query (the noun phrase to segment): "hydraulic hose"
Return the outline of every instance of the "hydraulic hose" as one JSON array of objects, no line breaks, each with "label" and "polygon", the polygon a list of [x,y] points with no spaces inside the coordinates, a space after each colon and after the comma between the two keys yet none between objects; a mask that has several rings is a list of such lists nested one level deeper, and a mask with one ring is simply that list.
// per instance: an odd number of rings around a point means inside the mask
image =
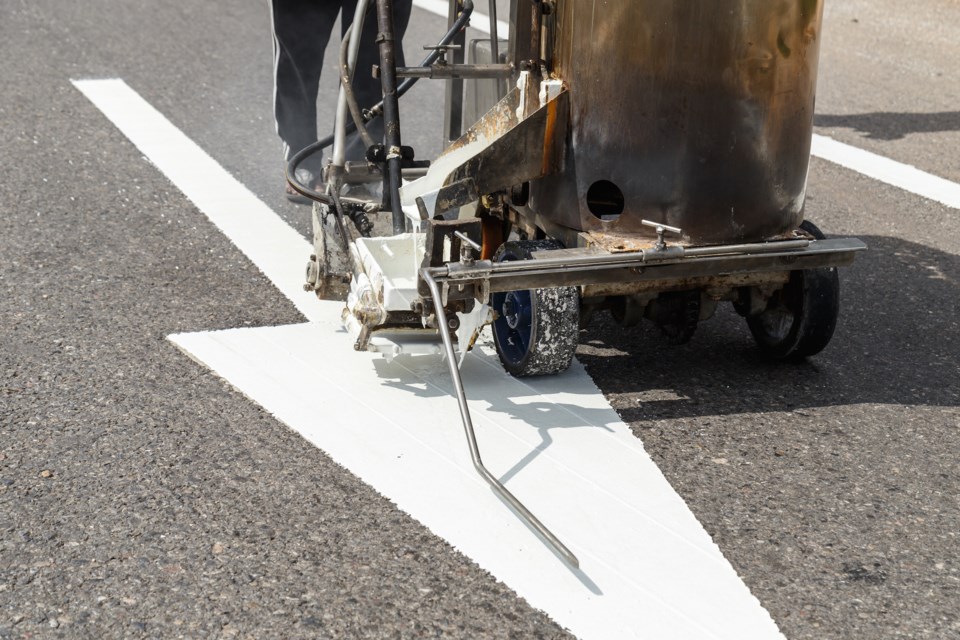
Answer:
[{"label": "hydraulic hose", "polygon": [[[306,147],[298,152],[288,161],[285,172],[287,181],[298,193],[313,200],[332,206],[333,202],[329,195],[318,192],[299,182],[296,177],[296,170],[305,159],[317,152],[328,147],[333,143],[335,135],[331,134]],[[472,0],[464,0],[462,9],[455,22],[438,43],[438,48],[431,51],[421,62],[418,66],[429,67],[438,59],[442,52],[442,47],[451,43],[458,33],[467,26],[474,6]],[[363,113],[363,120],[368,123],[383,114],[383,100]],[[397,98],[402,97],[420,78],[407,78],[397,86]],[[355,123],[349,122],[345,128],[348,134],[356,131]]]}]

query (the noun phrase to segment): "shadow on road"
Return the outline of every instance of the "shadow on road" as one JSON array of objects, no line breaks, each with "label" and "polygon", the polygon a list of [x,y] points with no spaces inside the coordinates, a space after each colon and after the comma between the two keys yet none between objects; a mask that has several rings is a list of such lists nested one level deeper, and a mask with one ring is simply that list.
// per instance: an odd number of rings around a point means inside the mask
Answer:
[{"label": "shadow on road", "polygon": [[912,133],[928,133],[960,130],[960,110],[951,112],[917,113],[878,112],[850,115],[836,115],[818,114],[814,116],[814,125],[820,127],[836,127],[849,128],[865,134],[871,139],[890,140],[900,139]]},{"label": "shadow on road", "polygon": [[650,324],[624,331],[607,316],[597,320],[583,337],[578,357],[604,392],[637,398],[617,408],[625,421],[795,410],[810,407],[867,403],[960,407],[960,258],[915,243],[887,237],[863,237],[871,250],[858,256],[855,266],[841,271],[842,311],[836,334],[825,351],[803,363],[773,363],[765,360],[755,348],[744,321],[727,307],[701,326],[689,345],[671,348]]},{"label": "shadow on road", "polygon": [[[960,258],[919,244],[888,237],[862,237],[871,250],[860,254],[854,266],[841,271],[842,312],[837,331],[827,350],[803,363],[768,362],[756,348],[744,321],[727,306],[700,327],[690,344],[681,347],[669,346],[650,324],[625,331],[604,314],[582,336],[578,357],[603,392],[614,399],[620,418],[641,428],[655,420],[737,414],[795,411],[811,407],[865,404],[960,406]],[[508,482],[554,443],[553,434],[565,429],[608,429],[618,418],[612,410],[578,406],[576,395],[593,392],[591,383],[572,371],[558,376],[517,381],[509,377],[492,358],[468,358],[463,373],[468,398],[485,403],[489,414],[500,414],[521,433],[529,428],[536,431],[539,441],[529,440],[529,450],[501,475],[501,481]],[[382,384],[405,389],[418,397],[433,398],[449,395],[450,381],[445,364],[433,357],[373,361]],[[459,415],[448,411],[424,416],[425,421],[443,420],[459,431]],[[552,401],[538,400],[541,394]]]}]

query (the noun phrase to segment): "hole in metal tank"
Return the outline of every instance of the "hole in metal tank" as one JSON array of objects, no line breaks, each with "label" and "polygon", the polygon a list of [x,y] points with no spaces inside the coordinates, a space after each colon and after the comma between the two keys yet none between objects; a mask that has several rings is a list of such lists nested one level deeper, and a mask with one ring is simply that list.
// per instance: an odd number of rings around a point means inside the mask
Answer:
[{"label": "hole in metal tank", "polygon": [[609,180],[600,180],[593,183],[588,190],[586,200],[589,211],[598,218],[605,221],[612,221],[617,219],[624,210],[624,195],[618,186]]}]

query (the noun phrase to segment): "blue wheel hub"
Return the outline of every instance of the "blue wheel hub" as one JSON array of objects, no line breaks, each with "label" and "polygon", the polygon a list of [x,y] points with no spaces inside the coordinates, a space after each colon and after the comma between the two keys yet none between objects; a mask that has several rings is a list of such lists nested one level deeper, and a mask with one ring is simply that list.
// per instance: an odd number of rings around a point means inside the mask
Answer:
[{"label": "blue wheel hub", "polygon": [[532,340],[533,301],[529,290],[522,290],[493,294],[493,308],[500,314],[492,325],[501,349],[501,355],[512,363],[520,363],[529,351]]}]

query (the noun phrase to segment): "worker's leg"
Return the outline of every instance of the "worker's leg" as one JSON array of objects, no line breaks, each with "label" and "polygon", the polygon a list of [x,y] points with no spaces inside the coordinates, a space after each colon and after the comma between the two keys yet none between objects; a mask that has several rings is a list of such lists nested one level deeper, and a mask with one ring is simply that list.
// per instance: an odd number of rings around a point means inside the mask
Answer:
[{"label": "worker's leg", "polygon": [[[284,144],[284,155],[287,160],[300,150],[317,140],[317,124],[316,105],[319,81],[323,65],[323,56],[340,9],[340,0],[271,0],[272,22],[274,41],[274,109],[278,134]],[[321,164],[321,154],[317,153],[302,166],[317,175]]]},{"label": "worker's leg", "polygon": [[[376,42],[377,24],[376,7],[374,5],[364,22],[362,37],[353,84],[358,103],[364,109],[369,108],[380,101],[382,97],[380,79],[372,77],[371,68],[380,63],[379,48]],[[411,13],[411,0],[394,0],[394,27],[396,42],[396,66],[405,66],[405,61],[401,44]],[[347,160],[361,160],[366,152],[365,146],[359,136],[355,134],[349,137],[347,143]],[[379,118],[368,126],[371,136],[378,141],[382,141],[384,131],[382,119]],[[356,0],[344,0],[343,7],[344,15],[352,16],[356,6]],[[375,5],[375,0],[370,0],[370,4]]]}]

